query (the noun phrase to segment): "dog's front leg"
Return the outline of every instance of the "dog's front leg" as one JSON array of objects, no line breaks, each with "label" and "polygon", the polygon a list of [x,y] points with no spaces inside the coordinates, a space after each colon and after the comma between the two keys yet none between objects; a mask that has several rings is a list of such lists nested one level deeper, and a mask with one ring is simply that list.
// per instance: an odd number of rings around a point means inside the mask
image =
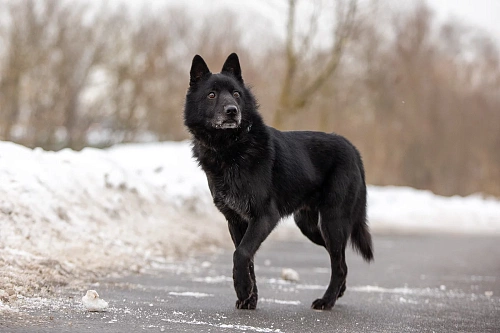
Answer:
[{"label": "dog's front leg", "polygon": [[[253,273],[253,260],[254,256],[261,244],[267,237],[279,221],[279,215],[277,209],[270,209],[270,212],[250,222],[244,235],[240,243],[235,250],[233,257],[233,277],[235,290],[238,298],[235,306],[239,309],[255,309],[257,304],[257,288],[255,282],[255,277]],[[269,205],[272,207],[275,205]]]},{"label": "dog's front leg", "polygon": [[[238,247],[246,231],[248,224],[247,222],[242,220],[238,215],[231,212],[225,212],[226,219],[228,220],[228,225],[231,237],[236,248]],[[258,290],[255,279],[253,257],[249,265],[249,273],[252,281],[251,298],[247,303],[252,303],[256,304],[258,297]]]}]

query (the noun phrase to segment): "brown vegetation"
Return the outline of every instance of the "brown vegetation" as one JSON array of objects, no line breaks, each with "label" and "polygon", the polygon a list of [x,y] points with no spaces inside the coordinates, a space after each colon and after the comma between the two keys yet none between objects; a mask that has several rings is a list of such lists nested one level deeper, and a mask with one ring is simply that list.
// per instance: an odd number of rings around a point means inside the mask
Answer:
[{"label": "brown vegetation", "polygon": [[445,195],[479,192],[500,195],[500,57],[498,46],[483,33],[455,22],[439,23],[424,4],[409,12],[390,15],[379,4],[363,8],[353,0],[345,0],[332,10],[331,43],[319,47],[313,41],[321,30],[316,16],[321,12],[321,7],[311,15],[309,29],[300,35],[294,20],[298,14],[295,9],[297,0],[290,0],[286,38],[282,40],[272,34],[259,37],[259,43],[247,41],[252,29],[242,26],[235,12],[194,19],[191,14],[181,8],[140,9],[138,13],[127,7],[113,8],[103,5],[97,8],[94,2],[47,0],[20,0],[0,3],[0,13],[4,18],[0,26],[0,139],[56,150],[66,147],[80,149],[86,146],[108,146],[116,143],[150,140],[177,140],[188,138],[182,124],[183,101],[188,82],[189,65],[194,54],[200,53],[212,67],[219,66],[229,53],[235,51],[240,55],[246,82],[252,85],[261,105],[261,111],[268,122],[282,129],[305,129],[333,131],[349,137],[363,153],[369,183],[404,185],[429,189]]}]

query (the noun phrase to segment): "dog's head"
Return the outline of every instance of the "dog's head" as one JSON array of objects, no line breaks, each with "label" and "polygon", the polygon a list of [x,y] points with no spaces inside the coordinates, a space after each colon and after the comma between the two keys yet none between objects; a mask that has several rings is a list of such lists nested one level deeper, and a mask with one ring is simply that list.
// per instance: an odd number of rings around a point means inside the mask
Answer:
[{"label": "dog's head", "polygon": [[250,92],[245,86],[241,74],[241,70],[238,56],[233,52],[226,60],[220,73],[216,74],[212,74],[202,57],[197,54],[193,59],[190,74],[190,85],[186,99],[185,114],[185,123],[190,130],[195,126],[203,126],[217,130],[226,131],[239,130],[248,125],[249,120],[247,115],[248,111],[255,108],[255,103],[253,97]]}]

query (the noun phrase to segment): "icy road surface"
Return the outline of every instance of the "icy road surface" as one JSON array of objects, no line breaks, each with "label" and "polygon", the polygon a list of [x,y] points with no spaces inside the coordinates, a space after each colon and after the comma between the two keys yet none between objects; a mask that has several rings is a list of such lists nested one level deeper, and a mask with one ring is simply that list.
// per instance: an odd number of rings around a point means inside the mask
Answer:
[{"label": "icy road surface", "polygon": [[[87,313],[78,302],[84,290],[61,290],[56,300],[23,299],[23,313],[5,317],[0,325],[1,332],[216,332],[427,332],[498,332],[500,328],[500,266],[498,260],[500,256],[499,238],[482,236],[375,236],[375,263],[368,265],[352,252],[348,252],[349,277],[347,291],[332,311],[318,312],[309,308],[312,301],[323,293],[329,277],[327,251],[307,242],[267,242],[256,257],[256,271],[260,297],[257,311],[234,310],[235,297],[231,277],[231,250],[216,255],[165,264],[143,274],[119,279],[108,279],[87,287],[95,289],[111,304],[107,313]],[[301,275],[298,283],[280,280],[282,268],[293,268]]]}]

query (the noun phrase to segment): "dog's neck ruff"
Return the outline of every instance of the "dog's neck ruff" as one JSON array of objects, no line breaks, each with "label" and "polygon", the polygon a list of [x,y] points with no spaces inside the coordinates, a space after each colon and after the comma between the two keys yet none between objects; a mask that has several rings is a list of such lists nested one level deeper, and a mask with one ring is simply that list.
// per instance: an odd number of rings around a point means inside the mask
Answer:
[{"label": "dog's neck ruff", "polygon": [[[215,143],[220,140],[215,137],[208,138],[203,135],[197,135],[196,133],[192,132],[195,140],[202,146],[209,150],[216,152],[220,150],[221,146]],[[228,148],[237,143],[241,141],[241,134],[245,132],[249,134],[252,129],[253,123],[251,123],[244,129],[240,129],[240,133],[233,136],[231,141],[227,138],[223,140],[228,144],[224,148]],[[224,133],[224,131],[230,131],[227,129],[218,129],[219,133]]]}]

